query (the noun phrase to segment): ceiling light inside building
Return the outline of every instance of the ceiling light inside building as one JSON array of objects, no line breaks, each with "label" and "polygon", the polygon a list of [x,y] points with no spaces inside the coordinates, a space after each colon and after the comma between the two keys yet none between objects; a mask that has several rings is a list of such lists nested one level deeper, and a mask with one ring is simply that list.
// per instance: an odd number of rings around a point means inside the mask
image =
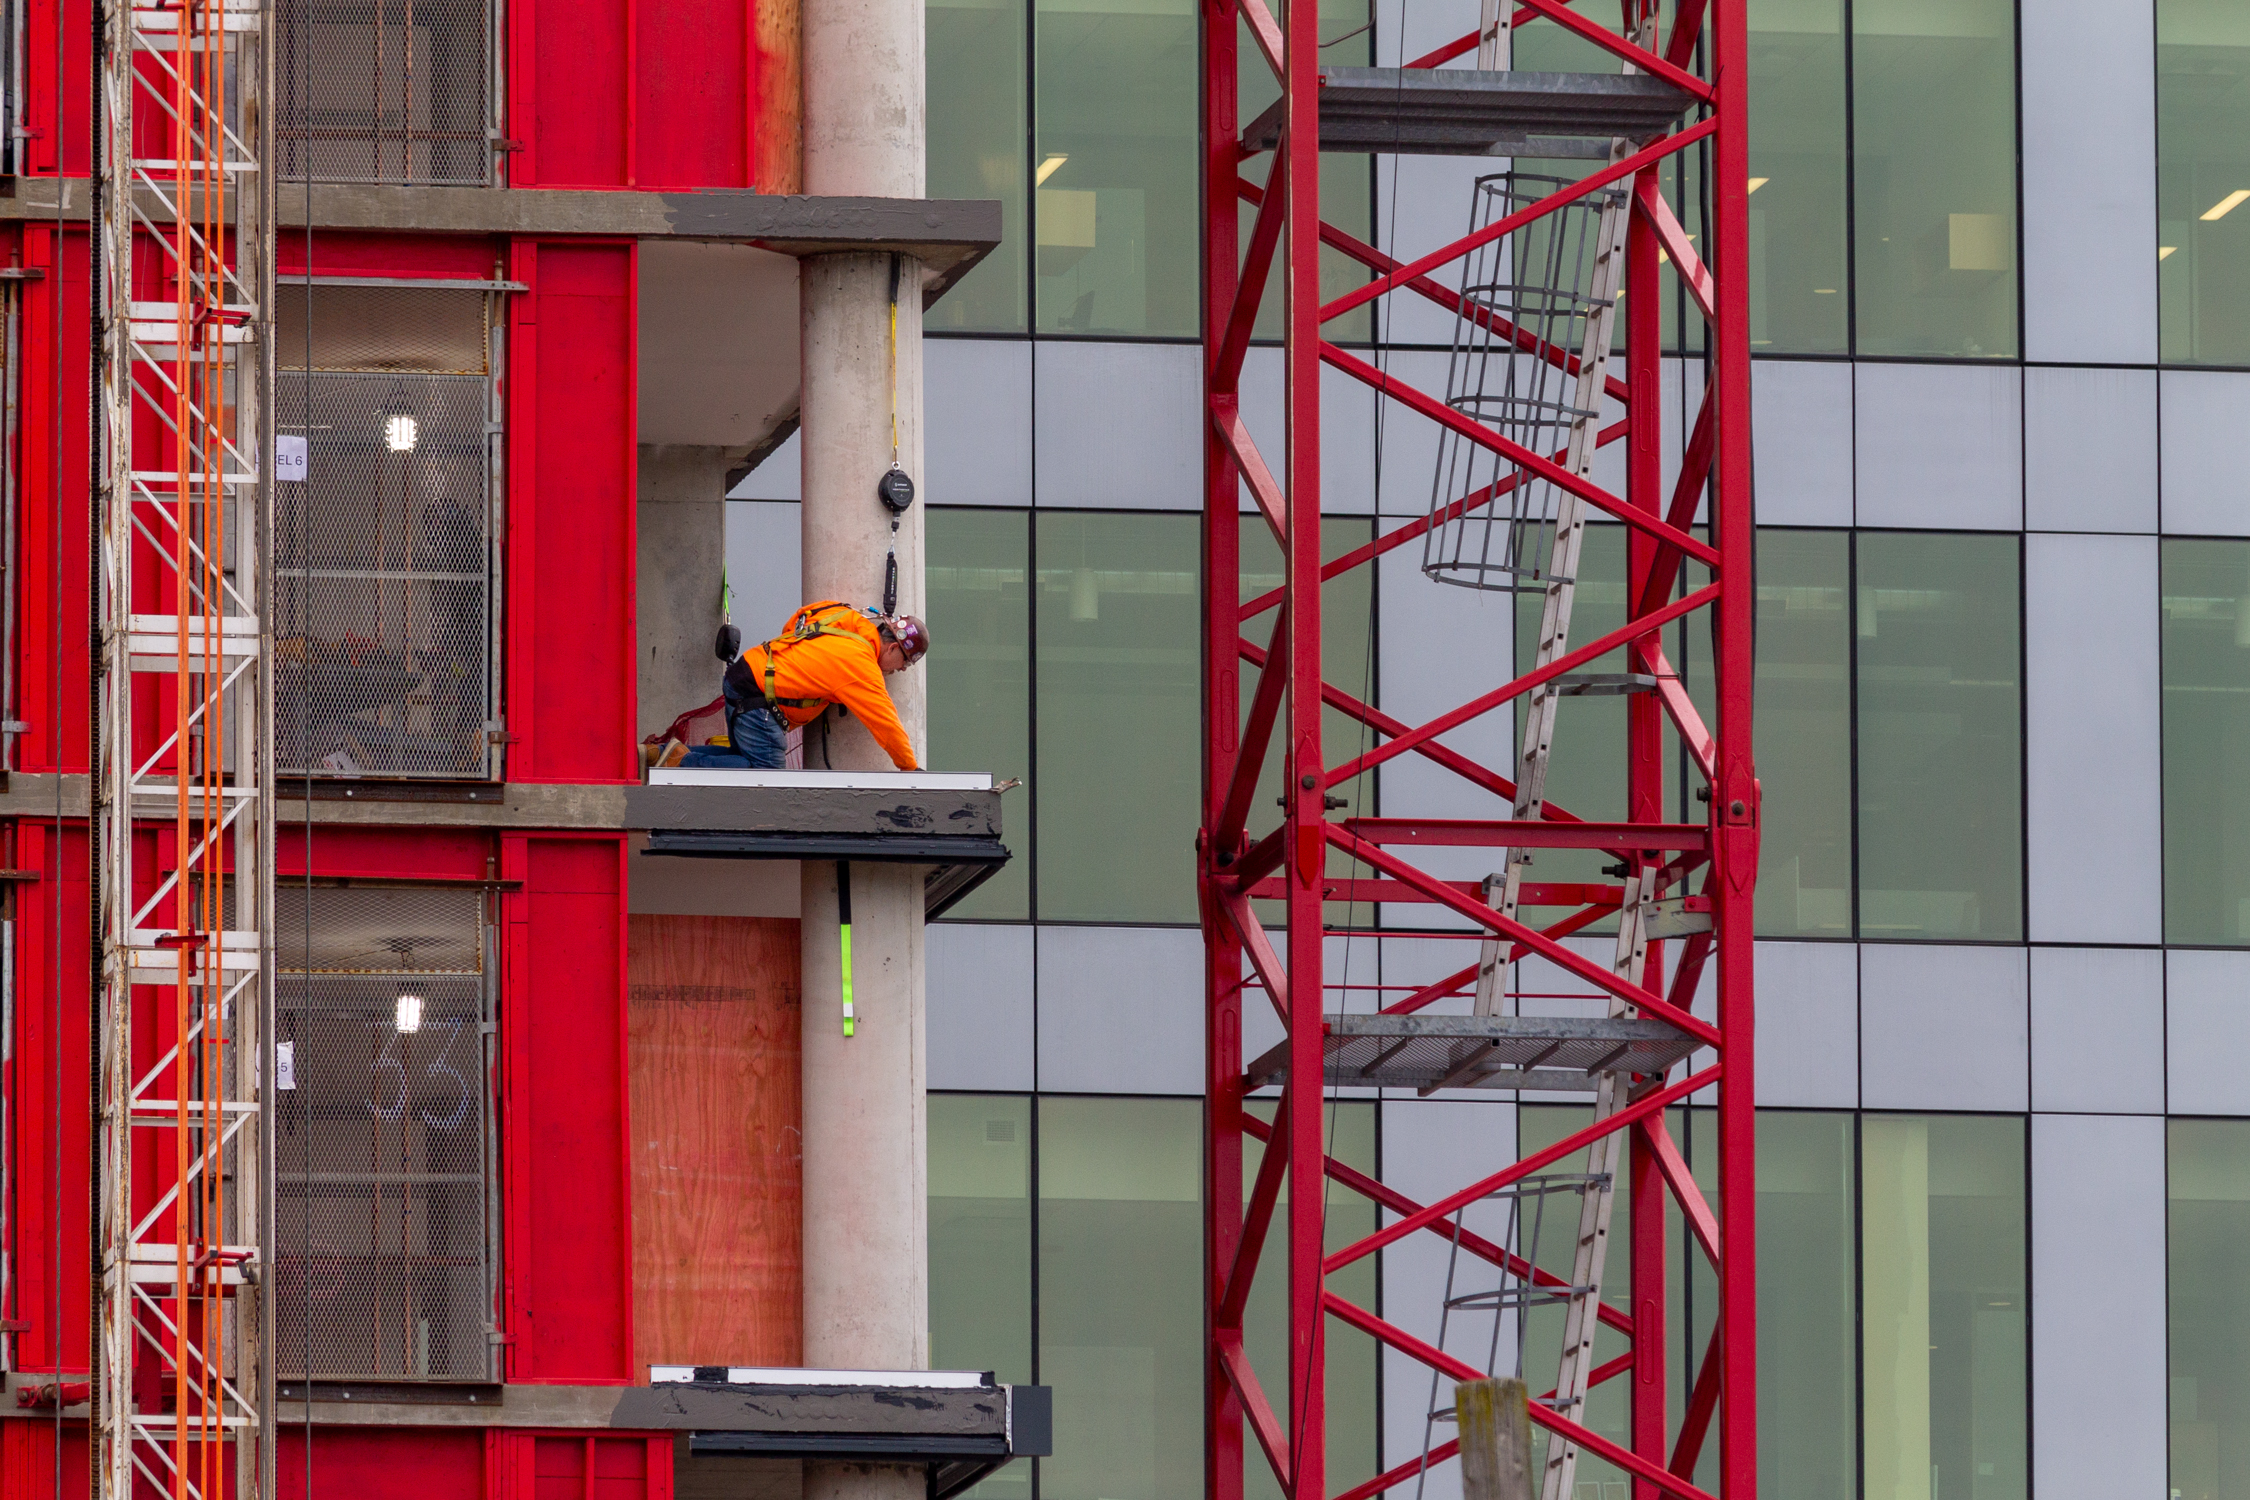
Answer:
[{"label": "ceiling light inside building", "polygon": [[410,993],[398,995],[395,1004],[395,1030],[401,1034],[416,1034],[421,1028],[424,1003],[423,997]]},{"label": "ceiling light inside building", "polygon": [[1767,177],[1753,177],[1748,180],[1747,193],[1754,194],[1771,180]]},{"label": "ceiling light inside building", "polygon": [[1044,185],[1069,159],[1067,153],[1049,153],[1035,170],[1035,185]]},{"label": "ceiling light inside building", "polygon": [[2222,219],[2245,201],[2250,199],[2250,189],[2239,189],[2232,192],[2218,202],[2200,216],[2203,221],[2216,221]]},{"label": "ceiling light inside building", "polygon": [[2159,261],[2161,262],[2167,259],[2176,252],[2178,247],[2174,246],[2160,246],[2159,251]]},{"label": "ceiling light inside building", "polygon": [[390,451],[402,453],[414,451],[418,441],[418,424],[413,416],[401,413],[388,416],[385,422],[385,440]]}]

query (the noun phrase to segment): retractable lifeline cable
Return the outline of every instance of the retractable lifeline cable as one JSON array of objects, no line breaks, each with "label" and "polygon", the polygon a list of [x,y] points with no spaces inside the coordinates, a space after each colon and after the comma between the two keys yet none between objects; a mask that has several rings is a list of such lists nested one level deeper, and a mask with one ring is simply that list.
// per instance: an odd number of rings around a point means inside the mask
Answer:
[{"label": "retractable lifeline cable", "polygon": [[891,512],[891,544],[886,560],[882,610],[885,616],[895,615],[897,608],[898,574],[895,548],[902,515],[915,500],[915,486],[900,464],[897,386],[897,345],[898,305],[902,266],[901,258],[895,251],[890,257],[888,308],[888,357],[892,451],[890,467],[878,482],[877,497]]},{"label": "retractable lifeline cable", "polygon": [[855,1035],[852,965],[851,900],[849,862],[839,860],[837,865],[838,911],[839,916],[841,971],[842,1032],[847,1039]]}]

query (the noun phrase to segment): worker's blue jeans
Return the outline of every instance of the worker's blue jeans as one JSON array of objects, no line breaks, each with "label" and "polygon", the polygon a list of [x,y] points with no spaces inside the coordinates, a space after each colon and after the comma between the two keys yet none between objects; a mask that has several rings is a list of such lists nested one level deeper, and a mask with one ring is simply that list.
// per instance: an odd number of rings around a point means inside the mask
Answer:
[{"label": "worker's blue jeans", "polygon": [[709,746],[692,747],[680,763],[684,768],[779,769],[785,766],[787,728],[777,712],[760,703],[734,713],[730,727],[730,746],[727,750]]}]

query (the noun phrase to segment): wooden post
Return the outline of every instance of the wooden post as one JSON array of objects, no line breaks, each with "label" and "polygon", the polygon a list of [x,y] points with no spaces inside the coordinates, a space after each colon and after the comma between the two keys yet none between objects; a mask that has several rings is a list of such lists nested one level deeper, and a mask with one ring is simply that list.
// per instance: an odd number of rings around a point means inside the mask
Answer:
[{"label": "wooden post", "polygon": [[1531,1464],[1527,1387],[1520,1378],[1487,1378],[1458,1382],[1455,1389],[1455,1410],[1459,1436],[1463,1500],[1531,1500]]}]

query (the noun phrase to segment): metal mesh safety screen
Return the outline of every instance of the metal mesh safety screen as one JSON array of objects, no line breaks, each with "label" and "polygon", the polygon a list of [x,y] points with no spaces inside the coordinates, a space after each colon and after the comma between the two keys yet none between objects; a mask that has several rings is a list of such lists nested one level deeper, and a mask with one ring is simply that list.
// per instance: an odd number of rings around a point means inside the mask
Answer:
[{"label": "metal mesh safety screen", "polygon": [[[1449,355],[1446,404],[1517,446],[1559,464],[1573,424],[1599,416],[1579,406],[1577,368],[1591,320],[1608,303],[1591,295],[1605,208],[1622,194],[1603,190],[1477,247],[1464,261],[1463,300]],[[1548,580],[1560,491],[1519,461],[1447,428],[1441,431],[1422,570],[1435,581],[1482,589],[1541,589]],[[1569,185],[1564,180],[1511,172],[1483,176],[1476,184],[1470,229],[1477,232]]]},{"label": "metal mesh safety screen", "polygon": [[311,288],[311,371],[303,372],[308,330],[303,287],[283,288],[276,337],[286,368],[276,382],[276,430],[307,438],[307,478],[276,486],[276,750],[281,769],[314,775],[487,779],[498,769],[490,738],[496,702],[493,416],[488,295],[480,291],[317,285]]},{"label": "metal mesh safety screen", "polygon": [[276,150],[283,179],[347,183],[485,185],[493,180],[497,134],[494,107],[493,9],[490,0],[278,0],[275,10]]},{"label": "metal mesh safety screen", "polygon": [[284,887],[277,894],[278,1005],[276,1118],[277,1368],[286,1375],[310,1379],[483,1381],[492,1378],[489,1099],[486,1032],[491,1005],[483,892],[474,889]]}]

